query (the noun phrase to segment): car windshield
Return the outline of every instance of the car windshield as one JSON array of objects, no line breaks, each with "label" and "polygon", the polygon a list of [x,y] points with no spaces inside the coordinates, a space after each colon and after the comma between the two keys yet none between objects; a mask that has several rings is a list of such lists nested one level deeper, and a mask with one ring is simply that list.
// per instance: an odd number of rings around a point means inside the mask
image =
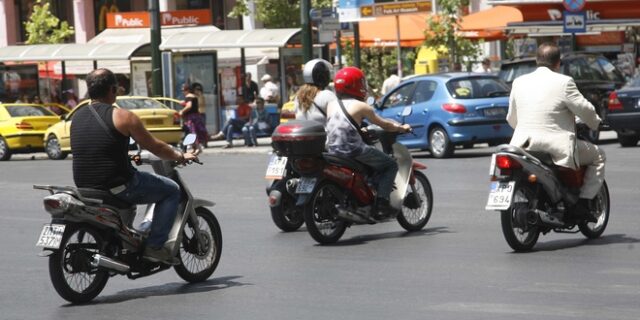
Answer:
[{"label": "car windshield", "polygon": [[509,96],[509,89],[506,84],[497,78],[489,77],[471,77],[469,78],[458,78],[452,80],[447,83],[447,88],[452,97],[459,99],[474,99]]},{"label": "car windshield", "polygon": [[13,117],[17,117],[40,116],[55,116],[55,114],[45,108],[41,106],[26,106],[14,105],[10,105],[5,107],[9,114]]},{"label": "car windshield", "polygon": [[640,87],[640,76],[638,76],[630,80],[626,83],[625,87]]},{"label": "car windshield", "polygon": [[129,110],[142,109],[154,109],[167,108],[166,106],[159,102],[153,99],[137,99],[131,98],[129,99],[119,99],[115,102],[119,107],[124,108]]},{"label": "car windshield", "polygon": [[530,73],[536,70],[536,65],[534,60],[529,62],[517,63],[507,64],[503,65],[498,75],[499,78],[508,83],[512,82],[517,78],[522,75]]}]

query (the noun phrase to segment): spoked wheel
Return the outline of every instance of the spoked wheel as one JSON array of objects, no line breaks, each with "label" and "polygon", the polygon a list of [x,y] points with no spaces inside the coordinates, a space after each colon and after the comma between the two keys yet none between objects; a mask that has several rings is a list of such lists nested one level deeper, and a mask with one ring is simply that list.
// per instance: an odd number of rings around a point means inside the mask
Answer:
[{"label": "spoked wheel", "polygon": [[528,251],[532,249],[537,242],[539,235],[539,230],[537,226],[527,223],[525,214],[529,209],[529,200],[525,189],[516,186],[513,197],[513,202],[511,206],[508,210],[501,211],[501,222],[503,234],[507,242],[512,249],[518,252]]},{"label": "spoked wheel", "polygon": [[312,238],[321,244],[328,244],[337,242],[346,230],[346,222],[337,218],[337,212],[336,205],[340,204],[344,196],[339,187],[334,184],[327,181],[323,181],[319,185],[304,209],[303,215],[308,230]]},{"label": "spoked wheel", "polygon": [[199,207],[195,209],[198,220],[199,233],[200,237],[196,237],[194,222],[188,221],[183,230],[183,235],[180,248],[179,257],[182,263],[173,267],[180,277],[186,281],[191,282],[200,282],[206,280],[216,269],[220,259],[222,247],[222,238],[220,226],[214,214],[209,210],[203,207]]},{"label": "spoked wheel", "polygon": [[53,160],[60,160],[64,159],[68,156],[68,152],[63,152],[60,145],[59,141],[57,137],[53,135],[51,135],[47,140],[45,146],[45,150],[49,158]]},{"label": "spoked wheel", "polygon": [[272,220],[276,226],[285,232],[290,232],[298,230],[304,223],[303,215],[300,208],[295,206],[296,199],[289,194],[283,182],[277,189],[281,194],[281,200],[278,206],[270,208]]},{"label": "spoked wheel", "polygon": [[591,239],[600,237],[604,231],[608,223],[610,211],[609,193],[606,182],[604,182],[599,192],[592,202],[592,207],[595,214],[594,215],[597,220],[595,223],[591,222],[581,222],[578,226],[582,234]]},{"label": "spoked wheel", "polygon": [[433,196],[430,184],[427,178],[423,173],[416,171],[415,173],[416,182],[414,188],[410,188],[403,204],[402,211],[397,217],[399,223],[406,231],[417,231],[422,229],[426,225],[430,218],[433,204]]},{"label": "spoked wheel", "polygon": [[108,271],[91,266],[92,256],[97,253],[103,252],[105,245],[103,238],[98,231],[85,225],[81,225],[67,224],[60,247],[61,249],[49,256],[49,271],[51,280],[55,289],[62,298],[73,303],[85,303],[93,299],[102,291],[106,284],[109,276]]}]

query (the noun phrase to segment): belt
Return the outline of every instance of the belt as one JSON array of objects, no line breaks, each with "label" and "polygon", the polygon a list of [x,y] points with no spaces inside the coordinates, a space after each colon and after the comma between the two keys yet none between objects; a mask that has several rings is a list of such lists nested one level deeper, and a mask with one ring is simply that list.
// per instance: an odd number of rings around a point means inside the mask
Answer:
[{"label": "belt", "polygon": [[126,184],[122,184],[124,185],[121,185],[114,187],[110,189],[109,190],[110,193],[114,195],[120,193],[126,189]]}]

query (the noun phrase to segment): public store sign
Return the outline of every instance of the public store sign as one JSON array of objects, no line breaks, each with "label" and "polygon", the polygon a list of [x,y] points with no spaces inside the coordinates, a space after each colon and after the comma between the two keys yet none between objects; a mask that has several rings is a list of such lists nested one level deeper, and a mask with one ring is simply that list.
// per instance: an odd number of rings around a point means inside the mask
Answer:
[{"label": "public store sign", "polygon": [[360,7],[360,11],[361,17],[394,16],[392,15],[410,14],[420,12],[430,12],[432,9],[432,1],[417,1],[415,2],[402,2],[386,3],[362,6]]},{"label": "public store sign", "polygon": [[[212,20],[210,10],[206,9],[202,9],[200,10],[190,10],[168,11],[160,13],[160,22],[162,26],[181,25],[210,25]],[[107,13],[107,28],[141,28],[150,27],[150,14],[146,11],[141,12],[129,12]]]}]

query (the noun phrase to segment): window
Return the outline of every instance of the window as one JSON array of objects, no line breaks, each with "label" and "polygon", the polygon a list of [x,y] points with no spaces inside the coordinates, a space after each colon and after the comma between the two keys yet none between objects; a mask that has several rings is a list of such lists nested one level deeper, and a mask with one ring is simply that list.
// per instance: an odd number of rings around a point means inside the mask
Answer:
[{"label": "window", "polygon": [[9,105],[11,106],[6,106],[6,108],[11,117],[17,117],[38,116],[51,116],[55,114],[41,106],[13,106]]},{"label": "window", "polygon": [[616,67],[610,62],[607,59],[600,57],[597,60],[599,65],[601,66],[609,80],[610,80],[618,82],[624,82],[624,77]]},{"label": "window", "polygon": [[400,107],[405,106],[409,104],[409,100],[412,94],[415,87],[415,83],[413,82],[408,84],[403,85],[396,90],[391,93],[384,102],[382,106],[383,109],[394,107]]},{"label": "window", "polygon": [[124,108],[128,110],[143,109],[158,109],[167,108],[163,104],[153,99],[119,99],[115,102],[119,107]]},{"label": "window", "polygon": [[431,99],[433,96],[437,87],[437,82],[428,80],[430,81],[419,81],[416,87],[412,101],[412,104],[425,102]]},{"label": "window", "polygon": [[447,83],[447,88],[452,97],[458,99],[472,99],[487,98],[503,96],[509,96],[509,88],[500,79],[493,77],[474,77],[472,78],[461,78],[452,80]]}]

